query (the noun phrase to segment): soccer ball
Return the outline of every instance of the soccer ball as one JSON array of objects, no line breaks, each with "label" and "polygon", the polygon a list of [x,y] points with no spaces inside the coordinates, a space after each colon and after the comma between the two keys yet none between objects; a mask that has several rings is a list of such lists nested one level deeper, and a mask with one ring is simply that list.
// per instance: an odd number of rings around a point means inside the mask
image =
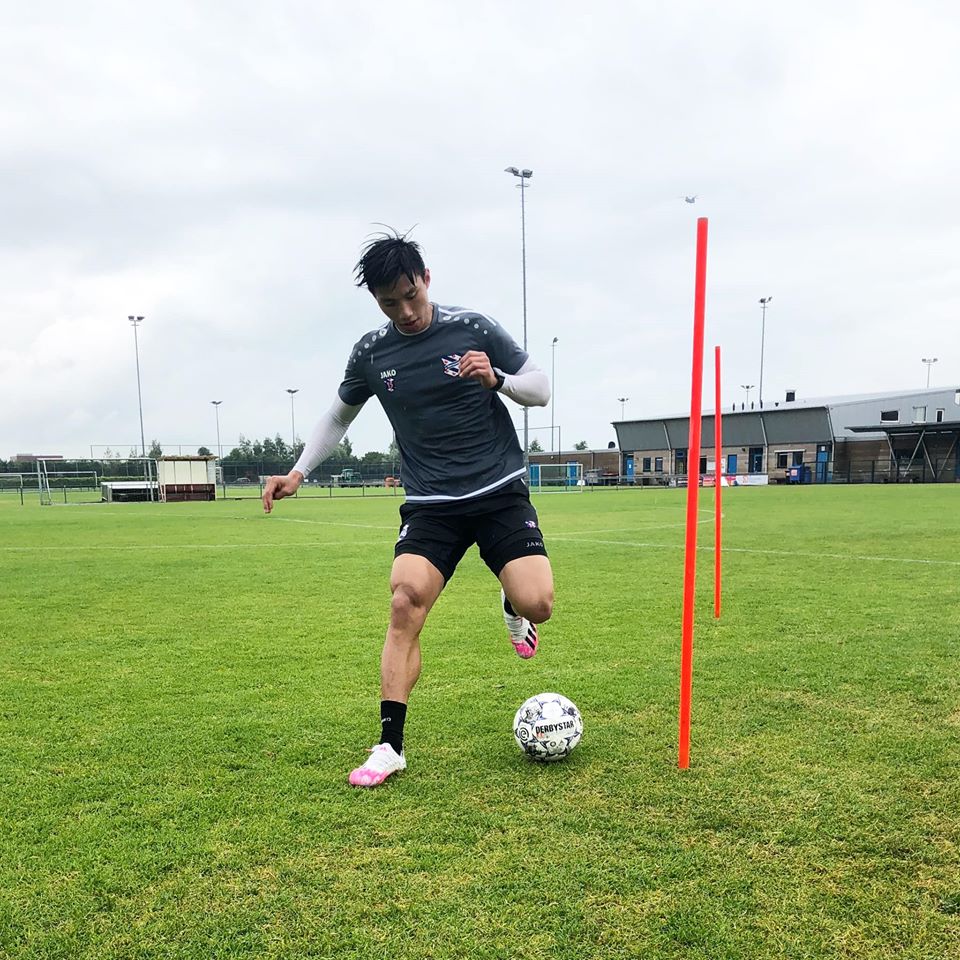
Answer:
[{"label": "soccer ball", "polygon": [[521,750],[535,761],[551,762],[563,759],[569,755],[580,741],[583,731],[583,722],[579,711],[573,702],[558,693],[541,693],[526,700],[517,711],[514,720],[514,737]]}]

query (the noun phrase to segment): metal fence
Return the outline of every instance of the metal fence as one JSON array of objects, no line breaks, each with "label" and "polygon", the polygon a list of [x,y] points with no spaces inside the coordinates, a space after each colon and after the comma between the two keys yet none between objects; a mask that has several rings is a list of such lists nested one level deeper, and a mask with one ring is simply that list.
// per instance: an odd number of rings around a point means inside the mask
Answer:
[{"label": "metal fence", "polygon": [[[801,464],[771,470],[766,474],[739,475],[729,478],[736,483],[767,483],[773,485],[929,483],[960,482],[960,461],[955,454],[948,459],[912,460],[894,458]],[[404,497],[400,462],[354,463],[324,462],[301,486],[296,497]],[[101,482],[143,479],[143,461],[93,461],[49,462],[50,499],[54,503],[92,503],[101,501]],[[218,466],[217,499],[255,499],[261,497],[267,477],[287,473],[293,465],[262,461],[236,462],[228,461]],[[687,474],[637,472],[631,475],[588,475],[575,488],[588,492],[605,489],[684,487],[690,482]],[[0,499],[17,498],[22,503],[35,501],[41,491],[36,471],[0,473]],[[700,484],[710,486],[715,481],[712,473],[700,474]],[[568,491],[572,489],[567,481],[557,481],[557,490]],[[538,489],[553,489],[541,480]]]}]

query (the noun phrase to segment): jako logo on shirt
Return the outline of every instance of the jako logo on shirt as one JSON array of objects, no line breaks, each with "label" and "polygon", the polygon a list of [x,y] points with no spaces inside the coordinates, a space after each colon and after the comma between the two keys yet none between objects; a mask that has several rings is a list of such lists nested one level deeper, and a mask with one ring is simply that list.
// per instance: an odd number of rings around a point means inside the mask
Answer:
[{"label": "jako logo on shirt", "polygon": [[381,379],[385,384],[388,392],[394,392],[396,379],[396,369],[392,368],[380,372]]},{"label": "jako logo on shirt", "polygon": [[449,376],[454,377],[459,377],[460,370],[459,365],[461,359],[461,355],[457,354],[441,357],[444,368],[444,373]]}]

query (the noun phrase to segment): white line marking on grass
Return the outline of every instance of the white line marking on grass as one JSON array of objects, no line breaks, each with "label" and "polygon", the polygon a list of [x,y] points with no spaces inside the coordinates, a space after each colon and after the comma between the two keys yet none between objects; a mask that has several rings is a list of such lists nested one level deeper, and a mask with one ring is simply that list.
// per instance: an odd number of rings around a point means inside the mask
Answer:
[{"label": "white line marking on grass", "polygon": [[[640,532],[657,529],[673,529],[686,526],[686,520],[668,524],[641,524],[634,527],[625,527],[593,529],[581,532],[598,533],[627,533],[635,529]],[[580,536],[580,532],[572,533],[548,533],[550,540]],[[697,521],[698,525],[711,522],[715,516],[711,511],[710,515]]]},{"label": "white line marking on grass", "polygon": [[359,528],[396,531],[399,527],[399,524],[390,526],[378,525],[372,525],[338,521],[323,521],[281,517],[272,517],[270,522],[286,522],[319,525],[355,527]]},{"label": "white line marking on grass", "polygon": [[[252,516],[230,515],[222,515],[215,517],[203,517],[204,522],[209,519],[244,521],[249,522],[286,522],[316,525],[353,527],[366,529],[395,531],[399,529],[399,523],[388,526],[363,524],[340,521],[313,520],[273,516],[269,517],[258,515]],[[162,513],[154,513],[150,514],[138,513],[138,517],[148,516],[158,518],[195,520],[195,516],[177,515]]]},{"label": "white line marking on grass", "polygon": [[187,543],[175,544],[105,545],[74,545],[52,546],[35,545],[25,546],[0,546],[0,552],[107,551],[133,551],[206,549],[210,550],[233,549],[267,549],[271,548],[290,549],[340,547],[365,546],[380,546],[389,545],[389,539],[370,541],[339,541],[283,543],[249,543],[191,544]]},{"label": "white line marking on grass", "polygon": [[[859,561],[935,565],[960,566],[960,560],[947,560],[923,558],[912,558],[868,555],[819,553],[808,553],[796,551],[784,551],[761,549],[723,547],[723,553],[737,553],[767,555],[790,558],[797,557],[816,559],[847,560]],[[578,542],[641,548],[683,550],[685,545],[647,542],[606,540],[602,539],[584,538],[573,535],[558,534],[550,537],[549,540],[563,540],[569,542]],[[698,551],[713,553],[714,549],[712,545],[697,547]]]}]

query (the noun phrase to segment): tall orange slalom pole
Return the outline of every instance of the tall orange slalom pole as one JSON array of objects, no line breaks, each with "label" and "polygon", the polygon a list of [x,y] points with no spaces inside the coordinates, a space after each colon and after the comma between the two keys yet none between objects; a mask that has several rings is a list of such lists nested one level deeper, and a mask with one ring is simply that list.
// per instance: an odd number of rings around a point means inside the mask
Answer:
[{"label": "tall orange slalom pole", "polygon": [[698,218],[697,227],[694,328],[691,394],[691,407],[688,449],[688,470],[682,630],[679,735],[679,769],[689,768],[693,646],[694,606],[695,597],[701,425],[707,237],[708,218]]},{"label": "tall orange slalom pole", "polygon": [[725,473],[723,465],[721,387],[721,372],[720,345],[715,347],[715,540],[714,617],[719,620],[721,613],[722,577],[722,490]]}]

